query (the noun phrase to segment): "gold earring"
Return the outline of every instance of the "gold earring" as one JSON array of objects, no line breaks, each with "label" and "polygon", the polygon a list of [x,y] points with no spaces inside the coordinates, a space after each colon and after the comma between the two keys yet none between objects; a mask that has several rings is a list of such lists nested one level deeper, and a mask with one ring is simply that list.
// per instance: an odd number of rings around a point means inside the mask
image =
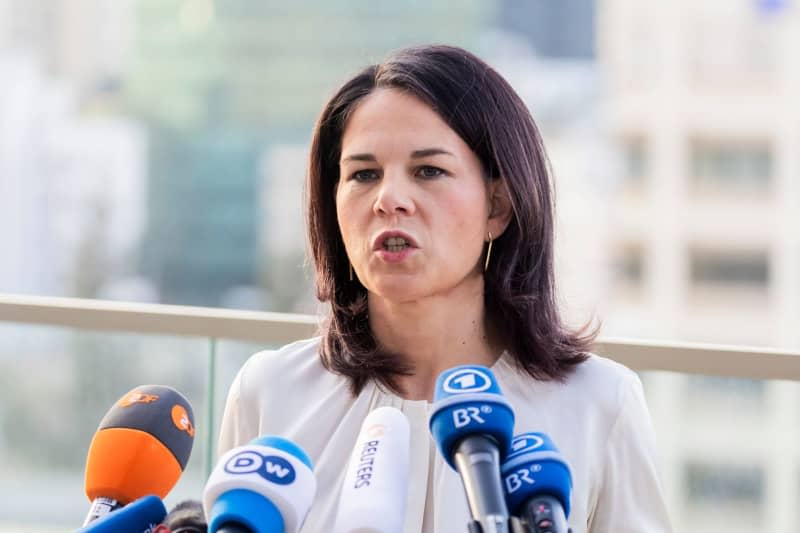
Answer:
[{"label": "gold earring", "polygon": [[488,246],[487,250],[485,263],[484,268],[485,273],[488,269],[492,247],[492,243],[493,241],[491,232],[487,232],[488,234]]},{"label": "gold earring", "polygon": [[348,260],[349,268],[349,281],[351,281],[352,282],[354,277],[353,274],[353,270],[352,265]]}]

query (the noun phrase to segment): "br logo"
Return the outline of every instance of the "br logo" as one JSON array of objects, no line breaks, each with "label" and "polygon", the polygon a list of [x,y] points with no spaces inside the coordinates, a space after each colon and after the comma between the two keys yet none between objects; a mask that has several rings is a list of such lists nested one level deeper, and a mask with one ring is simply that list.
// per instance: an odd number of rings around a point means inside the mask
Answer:
[{"label": "br logo", "polygon": [[256,473],[271,483],[282,485],[289,485],[295,480],[296,474],[293,466],[285,459],[281,457],[273,455],[262,455],[256,451],[246,450],[235,455],[227,461],[224,468],[226,472],[234,475]]},{"label": "br logo", "polygon": [[487,421],[481,416],[482,413],[491,412],[485,405],[483,409],[473,406],[468,406],[464,408],[455,409],[452,414],[454,426],[457,428],[461,428],[469,425],[473,423],[479,424],[483,424]]},{"label": "br logo", "polygon": [[536,484],[536,479],[531,476],[531,472],[537,472],[541,470],[541,465],[534,465],[530,468],[525,468],[519,469],[514,472],[507,475],[505,477],[506,490],[508,494],[513,494],[522,487],[526,485],[532,485]]},{"label": "br logo", "polygon": [[478,369],[467,368],[458,370],[449,375],[445,380],[443,386],[444,391],[451,394],[476,393],[488,390],[492,385],[492,379],[485,373]]},{"label": "br logo", "polygon": [[187,433],[190,437],[194,437],[195,433],[194,427],[185,408],[181,404],[176,404],[172,407],[171,416],[173,423],[179,430]]}]

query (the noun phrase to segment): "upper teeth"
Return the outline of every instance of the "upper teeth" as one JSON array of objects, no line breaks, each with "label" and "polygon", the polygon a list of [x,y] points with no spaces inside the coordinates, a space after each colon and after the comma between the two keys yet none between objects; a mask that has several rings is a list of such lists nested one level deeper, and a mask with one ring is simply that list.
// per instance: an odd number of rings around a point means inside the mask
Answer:
[{"label": "upper teeth", "polygon": [[387,246],[402,246],[407,244],[407,242],[404,238],[400,237],[389,237],[385,242],[386,247]]}]

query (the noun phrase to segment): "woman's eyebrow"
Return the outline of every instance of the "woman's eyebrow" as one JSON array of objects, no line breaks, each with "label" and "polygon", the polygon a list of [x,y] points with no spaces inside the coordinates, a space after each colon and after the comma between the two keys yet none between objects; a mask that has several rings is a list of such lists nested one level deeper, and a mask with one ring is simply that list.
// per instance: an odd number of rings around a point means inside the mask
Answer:
[{"label": "woman's eyebrow", "polygon": [[[411,154],[411,159],[417,159],[437,155],[446,155],[453,156],[455,155],[445,149],[433,147],[434,148],[429,148],[414,150]],[[340,164],[351,161],[366,162],[373,162],[377,161],[376,157],[370,153],[359,153],[355,154],[352,154],[342,158]]]},{"label": "woman's eyebrow", "polygon": [[455,156],[450,152],[441,148],[425,148],[427,149],[416,150],[411,153],[411,158],[414,159],[422,158],[435,155],[446,155]]},{"label": "woman's eyebrow", "polygon": [[350,161],[358,161],[375,162],[376,158],[373,154],[367,153],[362,153],[360,154],[353,154],[345,157],[340,160],[340,164]]}]

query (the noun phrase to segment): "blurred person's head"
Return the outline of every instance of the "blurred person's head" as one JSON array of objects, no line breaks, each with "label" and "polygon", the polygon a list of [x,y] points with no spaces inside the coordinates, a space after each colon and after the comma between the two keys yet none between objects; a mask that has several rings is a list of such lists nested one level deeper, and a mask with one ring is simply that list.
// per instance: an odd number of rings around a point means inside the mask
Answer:
[{"label": "blurred person's head", "polygon": [[164,520],[152,533],[207,533],[207,525],[202,505],[198,500],[185,500],[178,503],[167,515]]},{"label": "blurred person's head", "polygon": [[[549,167],[538,130],[524,103],[505,80],[482,60],[462,49],[446,46],[426,46],[400,50],[381,64],[369,66],[344,84],[325,106],[315,128],[308,171],[308,221],[311,251],[316,266],[318,299],[331,304],[331,315],[324,333],[322,356],[327,367],[348,377],[355,392],[371,378],[396,390],[395,376],[412,372],[398,354],[383,353],[371,332],[368,315],[370,300],[380,299],[398,303],[465,287],[482,293],[491,331],[503,339],[516,364],[538,379],[562,379],[583,357],[590,339],[570,332],[562,323],[556,306],[553,265],[553,207]],[[402,240],[376,242],[386,229],[400,229]],[[382,246],[389,262],[375,260],[376,248]]]}]

